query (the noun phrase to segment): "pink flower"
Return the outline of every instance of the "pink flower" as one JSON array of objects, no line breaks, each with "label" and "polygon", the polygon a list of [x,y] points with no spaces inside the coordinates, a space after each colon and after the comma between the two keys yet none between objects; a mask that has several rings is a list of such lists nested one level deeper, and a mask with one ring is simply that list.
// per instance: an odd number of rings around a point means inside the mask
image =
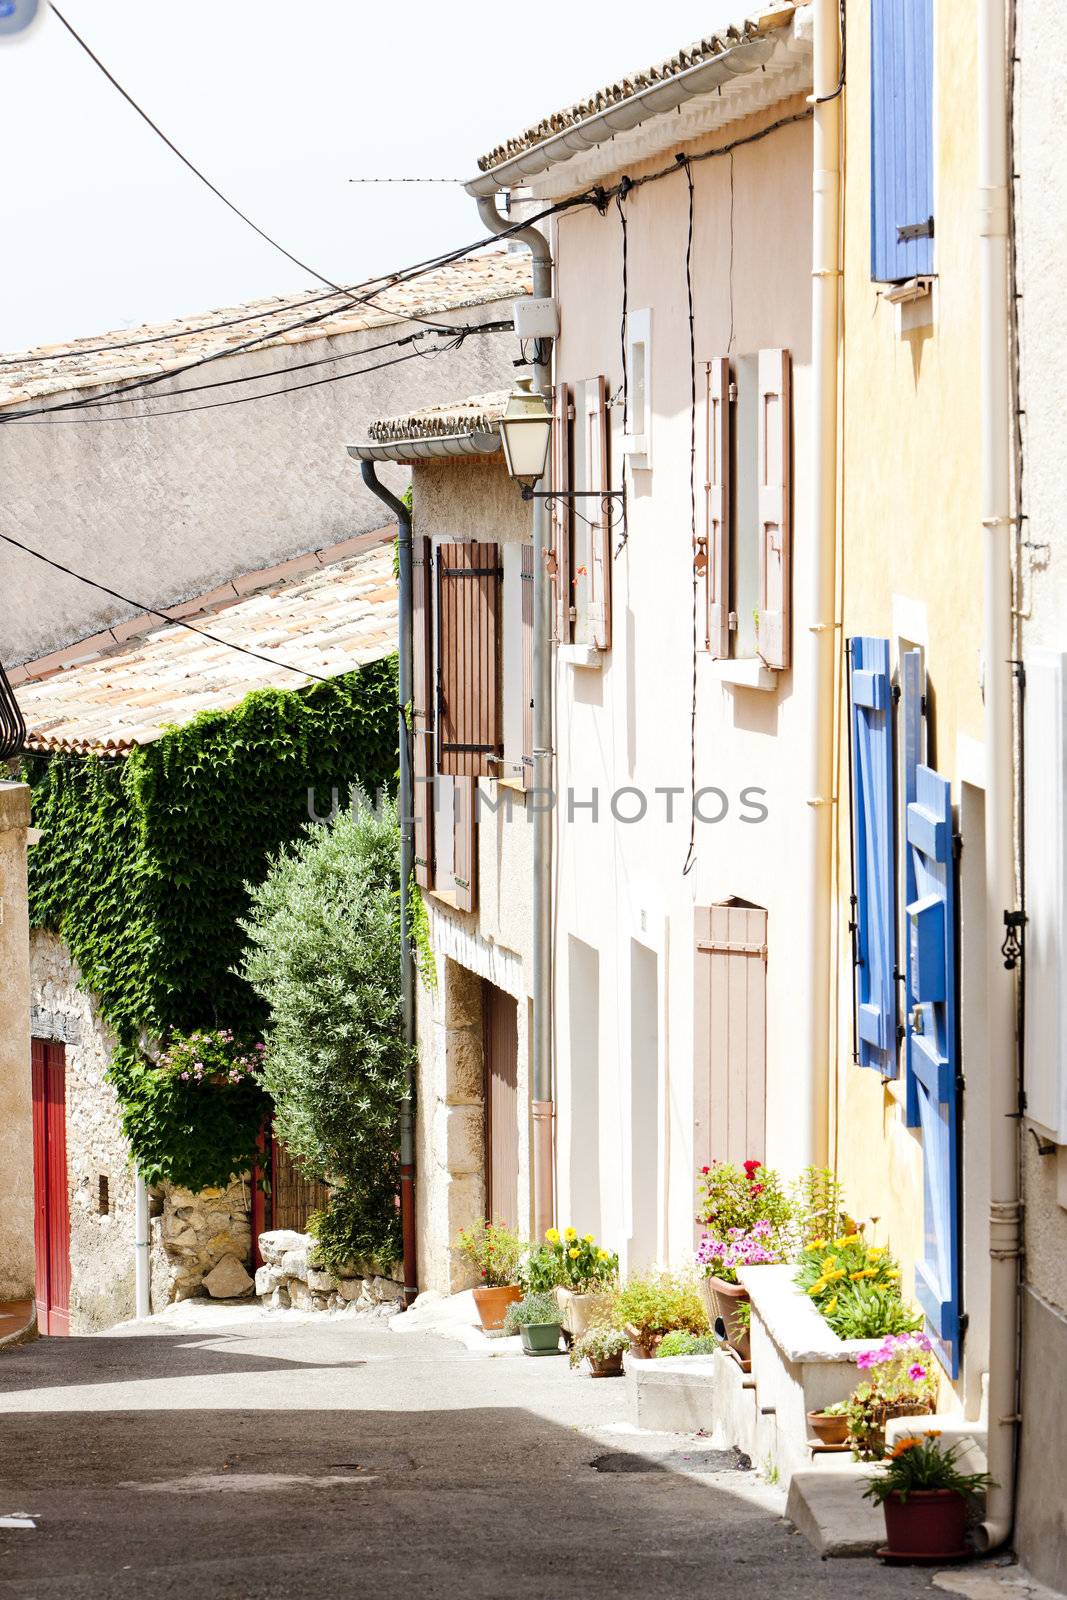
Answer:
[{"label": "pink flower", "polygon": [[911,1365],[908,1370],[908,1376],[913,1382],[917,1382],[926,1376],[926,1369],[917,1362]]},{"label": "pink flower", "polygon": [[856,1362],[857,1368],[865,1370],[871,1368],[876,1363],[876,1353],[871,1351],[861,1351],[856,1358]]},{"label": "pink flower", "polygon": [[183,1080],[188,1080],[190,1076],[189,1072],[187,1070],[183,1070],[180,1074],[180,1078]]}]

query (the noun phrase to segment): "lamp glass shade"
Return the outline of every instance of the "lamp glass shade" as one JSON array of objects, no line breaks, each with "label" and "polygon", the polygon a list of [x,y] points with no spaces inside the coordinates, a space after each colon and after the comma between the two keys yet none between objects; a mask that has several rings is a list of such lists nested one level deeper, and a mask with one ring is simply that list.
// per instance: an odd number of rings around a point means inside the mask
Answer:
[{"label": "lamp glass shade", "polygon": [[551,432],[552,417],[542,396],[532,390],[531,379],[521,379],[512,393],[500,422],[500,431],[508,472],[513,479],[534,482],[543,476],[547,462]]}]

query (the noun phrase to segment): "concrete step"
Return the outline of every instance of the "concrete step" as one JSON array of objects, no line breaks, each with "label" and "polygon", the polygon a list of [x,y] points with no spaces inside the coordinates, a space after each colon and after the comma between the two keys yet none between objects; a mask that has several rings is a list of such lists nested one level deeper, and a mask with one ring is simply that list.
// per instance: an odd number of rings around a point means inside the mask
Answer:
[{"label": "concrete step", "polygon": [[886,1542],[883,1510],[862,1497],[872,1470],[871,1464],[853,1462],[849,1456],[823,1458],[837,1463],[793,1474],[788,1488],[786,1515],[822,1557],[851,1557],[870,1554]]}]

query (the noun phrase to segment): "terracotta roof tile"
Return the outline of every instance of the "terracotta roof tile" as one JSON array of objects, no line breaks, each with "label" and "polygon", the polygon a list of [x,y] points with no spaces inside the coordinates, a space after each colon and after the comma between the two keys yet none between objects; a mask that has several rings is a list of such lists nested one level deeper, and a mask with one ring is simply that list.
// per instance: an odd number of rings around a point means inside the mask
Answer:
[{"label": "terracotta roof tile", "polygon": [[[527,294],[532,289],[529,253],[491,249],[447,265],[406,284],[374,290],[375,305],[339,305],[339,296],[318,289],[303,297],[278,297],[156,324],[80,339],[66,345],[45,347],[0,358],[0,407],[15,405],[45,396],[167,372],[214,353],[229,353],[260,335],[256,349],[361,332],[393,324],[409,316],[430,316]],[[289,329],[291,323],[326,312],[322,319],[298,329]],[[131,349],[114,348],[134,340],[146,340]],[[216,325],[236,318],[243,319],[230,328]]]},{"label": "terracotta roof tile", "polygon": [[421,439],[494,432],[507,404],[508,391],[498,391],[459,402],[448,403],[400,416],[376,420],[368,428],[368,438],[373,443],[393,443]]}]

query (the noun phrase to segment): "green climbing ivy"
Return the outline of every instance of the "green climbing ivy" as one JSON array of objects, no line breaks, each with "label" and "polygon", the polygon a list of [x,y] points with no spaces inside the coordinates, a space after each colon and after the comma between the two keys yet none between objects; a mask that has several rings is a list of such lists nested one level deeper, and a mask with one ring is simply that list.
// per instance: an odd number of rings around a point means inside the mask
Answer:
[{"label": "green climbing ivy", "polygon": [[143,1085],[130,1067],[130,1049],[201,1028],[226,1027],[241,1036],[259,1037],[266,1021],[265,1004],[240,974],[245,938],[240,923],[249,910],[249,889],[264,877],[271,855],[295,838],[309,821],[309,790],[320,819],[346,804],[350,787],[395,792],[397,758],[396,657],[363,666],[345,676],[294,691],[258,690],[230,711],[205,713],[123,758],[69,755],[26,760],[23,775],[33,789],[33,819],[43,836],[29,856],[30,923],[59,932],[119,1042],[124,1068],[113,1073],[136,1149],[136,1103],[144,1104]]}]

